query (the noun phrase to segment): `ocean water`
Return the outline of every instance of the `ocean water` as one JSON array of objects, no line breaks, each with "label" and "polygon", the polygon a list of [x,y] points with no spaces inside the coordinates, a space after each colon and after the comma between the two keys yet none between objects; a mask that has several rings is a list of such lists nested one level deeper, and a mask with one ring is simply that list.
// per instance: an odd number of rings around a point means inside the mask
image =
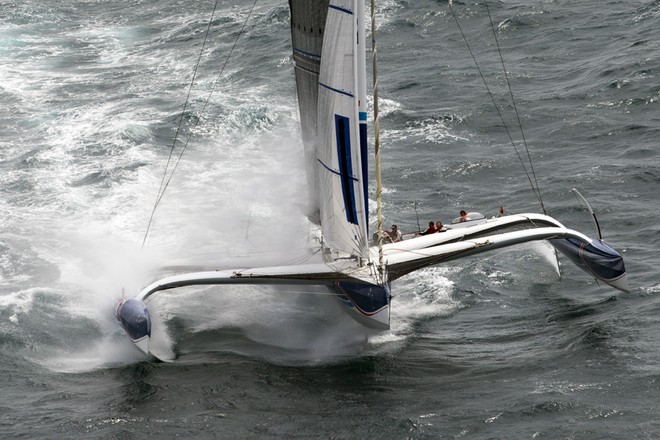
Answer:
[{"label": "ocean water", "polygon": [[[626,294],[598,284],[565,260],[559,279],[549,262],[554,257],[543,244],[533,244],[423,270],[395,282],[391,331],[372,334],[343,314],[333,299],[309,288],[189,288],[163,294],[154,302],[158,348],[175,360],[161,363],[145,359],[127,340],[113,316],[114,302],[154,280],[161,266],[210,262],[215,265],[291,264],[311,257],[310,227],[302,214],[306,196],[291,55],[287,2],[270,0],[252,1],[219,1],[176,143],[174,138],[215,1],[7,1],[0,3],[0,279],[0,436],[4,438],[411,438],[640,438],[660,438],[660,298],[658,202],[660,171],[657,142],[660,134],[660,3],[656,1],[488,1],[453,1],[452,8],[514,140],[521,136],[488,16],[490,12],[547,211],[568,226],[591,234],[592,224],[569,190],[578,188],[596,210],[606,240],[624,254],[631,290]],[[461,208],[493,215],[501,205],[510,213],[541,210],[446,1],[389,0],[377,4],[385,221],[410,231],[430,220],[450,221]],[[141,245],[172,146],[177,157],[189,136],[190,140],[153,220],[144,251]]]}]

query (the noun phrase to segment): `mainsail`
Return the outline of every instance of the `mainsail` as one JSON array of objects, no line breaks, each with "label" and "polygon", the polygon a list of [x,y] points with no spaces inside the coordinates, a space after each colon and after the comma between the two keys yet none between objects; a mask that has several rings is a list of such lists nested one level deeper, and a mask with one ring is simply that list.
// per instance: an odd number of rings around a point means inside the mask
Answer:
[{"label": "mainsail", "polygon": [[[366,57],[364,31],[364,5],[363,1],[335,0],[328,4],[325,19],[325,26],[314,28],[314,21],[319,18],[309,16],[308,4],[291,0],[293,47],[299,103],[307,161],[310,190],[318,196],[311,199],[317,201],[324,243],[334,250],[366,258],[368,254],[367,168]],[[323,37],[320,54],[309,51],[318,49],[318,38],[302,38],[297,20],[303,20],[302,29],[321,33]],[[312,90],[314,77],[318,78],[316,90]],[[309,119],[316,114],[315,124]],[[316,76],[314,70],[317,66],[319,70]],[[314,154],[313,161],[309,154]]]}]

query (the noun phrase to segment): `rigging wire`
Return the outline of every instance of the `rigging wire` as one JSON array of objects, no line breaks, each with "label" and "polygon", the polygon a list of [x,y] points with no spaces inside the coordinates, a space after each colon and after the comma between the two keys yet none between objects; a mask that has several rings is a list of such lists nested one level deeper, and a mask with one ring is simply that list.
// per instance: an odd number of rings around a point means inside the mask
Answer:
[{"label": "rigging wire", "polygon": [[153,208],[150,217],[143,239],[142,248],[144,247],[155,213],[164,192],[164,188],[170,164],[172,160],[178,137],[185,115],[194,83],[196,78],[197,72],[209,34],[211,25],[216,11],[219,0],[216,0],[210,19],[208,23],[203,42],[195,65],[193,69],[193,73],[191,81],[189,85],[187,94],[182,111],[181,112],[176,130],[174,135],[172,144],[157,194],[156,200]]},{"label": "rigging wire", "polygon": [[376,19],[375,0],[371,0],[371,27],[372,49],[373,98],[374,116],[374,142],[375,166],[376,188],[377,214],[378,252],[378,272],[380,280],[384,281],[386,276],[383,252],[383,227],[382,204],[382,190],[380,144],[380,128],[378,100],[378,79],[377,66]]},{"label": "rigging wire", "polygon": [[144,248],[156,210],[160,203],[168,186],[171,181],[183,155],[197,126],[201,120],[216,86],[218,83],[239,40],[242,35],[255,7],[258,0],[254,1],[232,46],[217,76],[212,85],[211,89],[197,118],[190,130],[187,138],[169,174],[169,178],[165,180],[167,175],[182,123],[189,100],[199,66],[210,31],[219,0],[216,0],[211,16],[208,23],[203,43],[195,66],[193,70],[193,74],[191,82],[189,86],[188,92],[175,134],[173,142],[157,196],[143,239],[142,248]]},{"label": "rigging wire", "polygon": [[491,91],[481,69],[480,68],[475,56],[470,46],[452,6],[452,1],[448,2],[450,10],[462,37],[466,45],[472,59],[486,88],[488,94],[492,102],[507,134],[529,182],[532,188],[533,193],[541,205],[545,214],[545,208],[543,207],[543,203],[540,197],[540,192],[535,185],[522,157],[507,125]]},{"label": "rigging wire", "polygon": [[518,124],[520,131],[523,144],[525,148],[528,160],[536,188],[535,190],[537,193],[539,202],[540,202],[543,213],[547,215],[547,213],[542,198],[537,178],[524,132],[523,127],[514,96],[503,57],[493,22],[487,2],[484,4],[486,8],[494,38],[502,66],[503,71]]},{"label": "rigging wire", "polygon": [[[548,214],[544,204],[541,193],[540,188],[527,142],[515,99],[512,90],[507,71],[493,22],[487,2],[484,2],[497,48],[509,92],[520,131],[522,140],[536,187],[532,183],[532,190],[535,194],[540,204],[542,211],[546,216]],[[558,254],[558,249],[553,249],[558,271],[560,266]],[[529,174],[527,176],[529,180]]]}]

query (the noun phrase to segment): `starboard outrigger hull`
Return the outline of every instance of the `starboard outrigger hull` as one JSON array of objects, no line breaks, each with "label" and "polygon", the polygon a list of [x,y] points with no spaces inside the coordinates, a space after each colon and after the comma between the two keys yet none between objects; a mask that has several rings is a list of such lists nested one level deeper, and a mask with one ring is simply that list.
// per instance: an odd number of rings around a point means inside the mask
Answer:
[{"label": "starboard outrigger hull", "polygon": [[564,238],[566,239],[550,240],[550,244],[571,260],[579,268],[603,282],[622,291],[628,291],[628,283],[623,258],[616,250],[600,239],[593,239],[589,243],[578,240],[574,238]]},{"label": "starboard outrigger hull", "polygon": [[[473,224],[468,222],[455,229],[384,246],[384,253],[388,259],[389,279],[392,280],[425,266],[436,264],[480,253],[529,241],[545,239],[581,269],[598,280],[624,292],[629,291],[623,256],[601,239],[594,239],[576,231],[565,228],[562,224],[550,216],[532,213],[527,213],[482,220]],[[473,240],[480,239],[487,235],[491,236],[485,242]],[[476,249],[474,243],[480,243]]]}]

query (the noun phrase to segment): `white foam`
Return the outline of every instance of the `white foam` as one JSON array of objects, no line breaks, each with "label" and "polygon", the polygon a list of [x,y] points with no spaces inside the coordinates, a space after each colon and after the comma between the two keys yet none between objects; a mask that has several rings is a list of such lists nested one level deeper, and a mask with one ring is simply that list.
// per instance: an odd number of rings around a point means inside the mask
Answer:
[{"label": "white foam", "polygon": [[370,341],[376,344],[386,344],[407,339],[411,336],[414,329],[414,325],[421,320],[431,319],[449,315],[461,307],[461,303],[452,297],[454,284],[448,276],[457,269],[447,266],[425,268],[405,277],[397,282],[393,283],[392,288],[394,297],[392,301],[391,327],[390,331],[371,338]]},{"label": "white foam", "polygon": [[3,295],[0,295],[0,309],[10,309],[11,314],[8,319],[13,324],[18,325],[20,324],[21,316],[30,312],[35,294],[39,289],[33,288]]}]

